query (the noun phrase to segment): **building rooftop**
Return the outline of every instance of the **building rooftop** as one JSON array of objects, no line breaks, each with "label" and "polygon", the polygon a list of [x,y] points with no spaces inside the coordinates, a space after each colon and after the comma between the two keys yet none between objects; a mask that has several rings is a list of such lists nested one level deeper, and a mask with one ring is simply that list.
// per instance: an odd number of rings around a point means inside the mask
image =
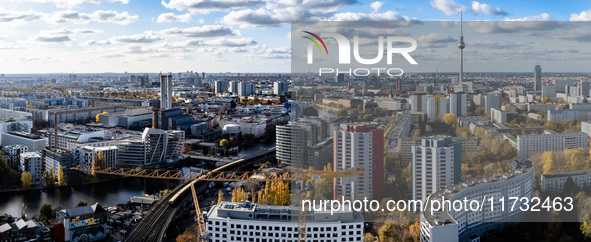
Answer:
[{"label": "building rooftop", "polygon": [[7,223],[0,226],[0,234],[5,232],[11,229],[12,227]]},{"label": "building rooftop", "polygon": [[16,228],[20,230],[21,229],[27,227],[27,223],[24,221],[26,220],[20,219],[19,220],[14,223],[14,224],[16,227]]},{"label": "building rooftop", "polygon": [[439,199],[443,197],[446,200],[451,200],[454,196],[463,191],[480,185],[502,182],[522,175],[528,172],[532,167],[532,162],[528,160],[512,160],[512,170],[504,174],[479,180],[459,183],[436,192],[429,196],[423,204],[426,208],[423,213],[426,220],[433,226],[440,226],[448,224],[454,224],[458,223],[455,219],[450,216],[447,210],[432,212],[430,206],[428,205],[431,198]]},{"label": "building rooftop", "polygon": [[[238,203],[230,202],[223,202],[219,205],[211,208],[208,214],[208,219],[228,219],[241,220],[262,221],[285,222],[298,222],[299,209],[289,206],[275,206],[259,205],[248,202],[242,202]],[[328,211],[318,212],[308,212],[308,222],[318,221],[327,222],[363,222],[363,216],[359,213],[344,209],[344,211],[334,211],[332,216],[329,208]]]},{"label": "building rooftop", "polygon": [[37,140],[46,139],[45,137],[37,136],[39,135],[34,135],[29,133],[18,131],[10,131],[12,132],[7,132],[4,134],[8,134],[24,138]]},{"label": "building rooftop", "polygon": [[580,170],[576,171],[562,173],[554,174],[542,174],[542,177],[547,178],[554,178],[568,176],[587,175],[591,174],[591,170]]}]

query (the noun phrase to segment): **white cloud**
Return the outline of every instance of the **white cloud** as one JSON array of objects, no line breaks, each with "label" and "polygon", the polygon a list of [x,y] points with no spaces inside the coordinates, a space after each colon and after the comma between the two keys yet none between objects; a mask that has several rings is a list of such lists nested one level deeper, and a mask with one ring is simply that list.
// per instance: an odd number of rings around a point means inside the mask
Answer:
[{"label": "white cloud", "polygon": [[505,21],[547,21],[551,20],[551,16],[547,13],[543,13],[538,15],[532,16],[525,16],[527,17],[513,19],[505,18]]},{"label": "white cloud", "polygon": [[584,11],[578,14],[575,13],[571,14],[570,19],[570,21],[591,21],[591,8],[590,10]]},{"label": "white cloud", "polygon": [[40,31],[40,33],[38,34],[45,35],[68,35],[72,34],[76,35],[81,34],[95,34],[103,32],[101,30],[91,29],[71,29],[64,27],[64,28],[52,30],[46,30]]},{"label": "white cloud", "polygon": [[67,42],[71,41],[71,38],[67,35],[60,35],[58,36],[54,35],[51,35],[47,36],[39,36],[35,37],[35,41],[51,43],[51,42],[56,43]]},{"label": "white cloud", "polygon": [[384,3],[385,2],[381,2],[377,1],[376,2],[372,2],[370,5],[370,6],[373,10],[374,12],[378,12],[382,7]]},{"label": "white cloud", "polygon": [[125,36],[114,37],[112,40],[123,43],[153,43],[165,39],[162,37],[157,35],[154,31],[148,31],[141,34],[140,34]]},{"label": "white cloud", "polygon": [[48,22],[53,23],[60,23],[71,22],[75,24],[86,24],[91,22],[104,23],[114,23],[124,25],[137,21],[139,15],[131,15],[127,12],[120,12],[109,10],[99,10],[92,13],[81,13],[77,11],[73,10],[56,11],[50,16],[48,18]]},{"label": "white cloud", "polygon": [[192,17],[190,13],[185,14],[181,15],[175,15],[174,13],[170,12],[168,13],[163,13],[159,15],[156,21],[159,23],[164,23],[164,22],[168,23],[175,22],[180,22],[187,23],[191,21],[192,19]]},{"label": "white cloud", "polygon": [[463,5],[457,3],[453,0],[431,0],[431,6],[439,10],[447,15],[453,15],[459,13],[460,11],[469,12],[476,14],[482,13],[482,14],[494,16],[503,16],[508,14],[501,9],[497,7],[497,8],[491,6],[485,3],[481,3],[477,1],[472,1],[472,7],[467,7]]},{"label": "white cloud", "polygon": [[457,3],[453,0],[434,0],[430,2],[431,6],[443,12],[444,14],[449,15],[453,15],[458,13],[463,10],[464,11],[468,10],[467,9],[466,7]]},{"label": "white cloud", "polygon": [[413,20],[407,16],[403,16],[394,11],[388,11],[381,13],[353,13],[349,12],[336,14],[327,20],[334,21],[408,21]]},{"label": "white cloud", "polygon": [[85,3],[89,3],[98,4],[106,2],[119,2],[125,4],[129,3],[129,0],[13,0],[11,1],[22,2],[26,2],[45,3],[52,4],[60,8],[72,8]]},{"label": "white cloud", "polygon": [[257,42],[252,40],[252,38],[238,38],[232,39],[224,38],[220,38],[218,39],[210,40],[203,42],[205,45],[216,46],[233,46],[231,47],[242,46],[253,45],[257,43]]},{"label": "white cloud", "polygon": [[181,11],[188,10],[192,12],[199,12],[206,13],[210,11],[216,11],[237,8],[243,8],[254,7],[265,2],[262,0],[169,0],[168,4],[167,2],[163,0],[162,5],[170,9],[175,9]]},{"label": "white cloud", "polygon": [[84,42],[78,45],[82,46],[86,46],[101,45],[110,45],[112,44],[110,40],[91,40]]},{"label": "white cloud", "polygon": [[50,30],[42,30],[36,35],[30,38],[29,41],[39,42],[46,43],[58,43],[69,42],[73,40],[71,37],[78,35],[82,35],[95,34],[103,31],[92,29],[71,29],[63,27],[65,28]]},{"label": "white cloud", "polygon": [[331,16],[342,7],[350,5],[357,4],[357,0],[325,0],[321,1],[299,0],[279,0],[277,1],[268,1],[264,8],[252,9],[244,9],[232,11],[222,18],[222,23],[237,25],[247,28],[270,27],[284,25],[294,21],[316,21],[325,19]]},{"label": "white cloud", "polygon": [[304,20],[320,20],[319,18],[306,11],[300,11],[295,8],[290,8],[269,10],[260,8],[261,9],[247,9],[235,11],[231,11],[228,15],[224,16],[222,22],[229,24],[239,25],[242,27],[258,27],[279,26],[293,21]]},{"label": "white cloud", "polygon": [[229,26],[219,25],[205,25],[201,26],[188,28],[172,28],[160,31],[164,34],[177,35],[188,37],[212,37],[233,35],[236,36],[240,36],[241,34],[239,30],[236,30]]},{"label": "white cloud", "polygon": [[497,8],[492,7],[489,5],[485,3],[480,3],[476,1],[472,1],[472,11],[476,13],[482,13],[487,15],[498,16],[502,16],[506,15],[506,12],[497,7]]},{"label": "white cloud", "polygon": [[37,12],[31,10],[27,11],[14,11],[6,10],[0,7],[0,23],[14,23],[21,24],[32,21],[40,19],[43,15],[43,13]]},{"label": "white cloud", "polygon": [[455,42],[456,40],[446,34],[436,33],[431,33],[429,34],[420,36],[418,39],[418,42],[433,43],[444,43]]}]

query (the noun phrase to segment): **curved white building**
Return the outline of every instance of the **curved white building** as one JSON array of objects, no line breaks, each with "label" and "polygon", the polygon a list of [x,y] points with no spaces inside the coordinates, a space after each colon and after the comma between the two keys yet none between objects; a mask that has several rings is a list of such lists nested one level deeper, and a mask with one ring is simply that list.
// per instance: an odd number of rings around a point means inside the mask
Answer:
[{"label": "curved white building", "polygon": [[[477,181],[460,183],[437,192],[428,197],[425,203],[426,209],[421,214],[421,241],[437,242],[464,241],[479,241],[478,238],[485,232],[494,229],[500,229],[504,222],[517,222],[527,214],[519,209],[511,209],[512,203],[508,197],[526,197],[531,199],[533,192],[533,169],[531,161],[525,160],[513,160],[512,165],[512,170],[505,174]],[[452,204],[456,201],[468,200],[467,205],[473,200],[480,202],[485,199],[484,206],[481,211],[452,210],[446,209],[438,211],[431,211],[430,203],[434,200],[442,201],[442,197]],[[504,209],[503,203],[499,202],[499,198],[505,198]],[[495,201],[492,206],[489,197],[493,197]]]}]

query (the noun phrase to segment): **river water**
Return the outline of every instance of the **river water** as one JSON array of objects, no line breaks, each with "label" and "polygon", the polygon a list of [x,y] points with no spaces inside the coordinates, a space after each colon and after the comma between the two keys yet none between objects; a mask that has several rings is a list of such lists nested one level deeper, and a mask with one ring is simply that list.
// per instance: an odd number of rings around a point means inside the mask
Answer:
[{"label": "river water", "polygon": [[39,214],[40,207],[45,203],[51,204],[53,208],[73,208],[81,200],[85,201],[90,205],[98,202],[102,205],[109,206],[126,203],[131,200],[131,196],[141,196],[145,194],[153,194],[168,187],[172,189],[176,182],[172,181],[168,182],[163,180],[136,178],[124,178],[107,182],[77,186],[70,188],[53,189],[45,191],[38,190],[22,192],[0,193],[0,216],[5,213],[20,217],[23,209],[30,218]]}]

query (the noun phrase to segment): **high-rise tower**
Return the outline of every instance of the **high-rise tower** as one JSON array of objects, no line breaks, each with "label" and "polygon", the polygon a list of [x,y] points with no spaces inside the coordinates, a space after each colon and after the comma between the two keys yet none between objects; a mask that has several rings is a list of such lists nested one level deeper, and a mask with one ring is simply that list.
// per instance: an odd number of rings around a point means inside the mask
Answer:
[{"label": "high-rise tower", "polygon": [[460,64],[459,79],[460,85],[463,81],[463,50],[465,47],[465,45],[463,39],[463,12],[461,12],[461,33],[458,44],[458,48],[460,49]]},{"label": "high-rise tower", "polygon": [[534,70],[534,91],[541,91],[542,83],[542,69],[540,65],[535,65]]},{"label": "high-rise tower", "polygon": [[160,79],[161,99],[161,103],[160,107],[162,110],[171,109],[172,107],[172,93],[173,89],[172,84],[172,74],[170,73],[168,74],[160,74]]}]

